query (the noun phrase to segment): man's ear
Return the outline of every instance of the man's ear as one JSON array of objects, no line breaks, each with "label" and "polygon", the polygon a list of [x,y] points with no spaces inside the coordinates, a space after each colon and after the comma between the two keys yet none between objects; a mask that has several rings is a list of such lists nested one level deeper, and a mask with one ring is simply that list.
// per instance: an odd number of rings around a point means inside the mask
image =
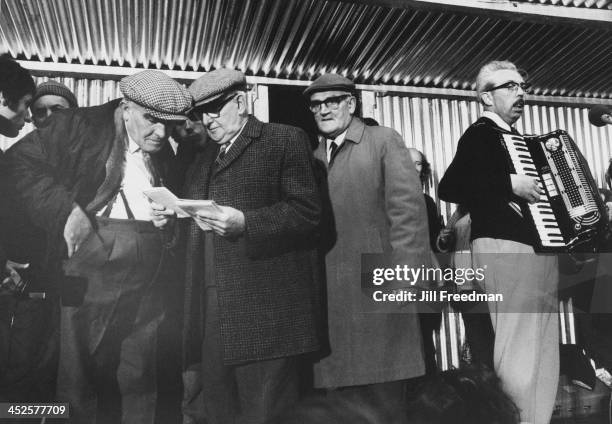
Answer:
[{"label": "man's ear", "polygon": [[248,114],[248,108],[247,103],[248,99],[247,94],[246,92],[240,92],[237,97],[238,101],[237,100],[239,114],[243,115],[244,114]]},{"label": "man's ear", "polygon": [[480,100],[482,104],[488,106],[492,106],[493,102],[492,97],[490,92],[483,92],[481,93],[480,94]]},{"label": "man's ear", "polygon": [[122,116],[124,121],[128,121],[129,119],[129,114],[128,114],[130,107],[129,103],[127,100],[123,99],[120,103],[120,105],[122,109]]},{"label": "man's ear", "polygon": [[4,107],[8,105],[8,101],[4,98],[3,92],[0,91],[0,106]]},{"label": "man's ear", "polygon": [[351,115],[355,115],[354,114],[356,110],[357,102],[357,98],[354,96],[353,95],[350,99],[349,106],[349,111]]}]

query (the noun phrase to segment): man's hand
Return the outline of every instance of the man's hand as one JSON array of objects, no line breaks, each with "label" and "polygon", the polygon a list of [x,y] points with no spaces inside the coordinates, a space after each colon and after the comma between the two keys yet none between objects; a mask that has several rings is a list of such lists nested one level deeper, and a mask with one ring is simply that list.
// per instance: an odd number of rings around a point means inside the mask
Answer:
[{"label": "man's hand", "polygon": [[176,218],[175,212],[171,210],[164,207],[164,206],[154,202],[151,202],[151,215],[152,221],[155,227],[159,229],[165,229],[167,225],[173,223]]},{"label": "man's hand", "polygon": [[19,275],[19,270],[24,270],[29,268],[29,264],[25,264],[14,262],[7,259],[5,267],[7,277],[2,280],[2,285],[6,285],[10,282],[12,287],[22,287],[24,283],[20,274]]},{"label": "man's hand", "polygon": [[202,211],[198,212],[198,219],[210,226],[214,232],[224,237],[237,237],[243,234],[245,229],[245,221],[244,214],[240,211],[231,207],[218,205],[221,211]]},{"label": "man's hand", "polygon": [[515,174],[511,174],[511,178],[512,190],[514,194],[524,199],[532,204],[538,202],[540,198],[541,191],[537,179],[524,175]]},{"label": "man's hand", "polygon": [[88,217],[83,210],[76,203],[66,222],[63,235],[68,249],[68,257],[72,257],[72,256],[93,231],[93,227]]}]

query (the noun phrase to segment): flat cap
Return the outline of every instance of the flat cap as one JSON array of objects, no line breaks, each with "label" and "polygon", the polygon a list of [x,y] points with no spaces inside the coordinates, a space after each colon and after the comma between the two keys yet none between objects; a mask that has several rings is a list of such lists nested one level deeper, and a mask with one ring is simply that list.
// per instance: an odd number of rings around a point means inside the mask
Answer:
[{"label": "flat cap", "polygon": [[134,102],[145,108],[150,115],[160,120],[175,121],[184,121],[186,118],[186,114],[192,107],[193,99],[190,93],[180,84],[161,71],[149,70],[145,70],[123,78],[119,83],[119,87],[125,98]]},{"label": "flat cap", "polygon": [[75,108],[79,106],[76,98],[72,91],[65,85],[59,82],[53,80],[49,80],[40,84],[36,88],[36,90],[31,103],[32,105],[38,99],[46,95],[53,95],[63,97],[68,103],[71,108]]},{"label": "flat cap", "polygon": [[609,114],[607,115],[612,115],[612,106],[604,105],[597,105],[589,110],[589,121],[594,125],[598,127],[604,126],[607,123],[602,120],[602,115]]},{"label": "flat cap", "polygon": [[246,91],[247,87],[246,76],[242,72],[232,69],[222,68],[204,74],[193,82],[189,88],[190,93],[194,96],[194,107],[202,106],[223,99],[228,95],[236,91]]},{"label": "flat cap", "polygon": [[356,89],[355,84],[350,79],[334,73],[328,73],[322,75],[315,80],[309,87],[304,90],[303,95],[308,96],[316,92],[327,91],[343,91],[354,92]]}]

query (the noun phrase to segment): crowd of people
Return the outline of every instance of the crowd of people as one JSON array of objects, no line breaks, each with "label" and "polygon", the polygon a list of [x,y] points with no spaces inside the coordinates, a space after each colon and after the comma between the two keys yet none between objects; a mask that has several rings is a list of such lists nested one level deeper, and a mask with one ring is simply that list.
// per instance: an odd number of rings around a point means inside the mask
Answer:
[{"label": "crowd of people", "polygon": [[[73,423],[156,423],[164,362],[176,356],[183,395],[180,407],[182,423],[519,423],[547,424],[552,416],[559,375],[557,292],[559,267],[555,256],[534,254],[534,230],[521,213],[545,194],[535,178],[513,173],[499,138],[503,134],[517,134],[514,124],[522,115],[528,84],[512,62],[496,61],[483,65],[475,81],[483,114],[460,138],[457,151],[437,190],[441,199],[459,206],[445,227],[433,199],[423,192],[431,169],[423,153],[409,148],[395,130],[359,119],[357,90],[352,80],[336,74],[322,74],[302,92],[318,129],[316,149],[303,129],[276,123],[263,123],[249,113],[246,75],[233,69],[220,69],[205,73],[186,88],[161,71],[145,70],[123,78],[118,85],[123,97],[99,106],[79,108],[76,97],[64,84],[51,80],[36,86],[28,71],[6,56],[0,58],[0,134],[16,138],[30,112],[35,129],[18,141],[1,157],[1,183],[0,402],[68,402]],[[379,254],[410,267],[479,267],[487,270],[484,282],[470,281],[455,288],[461,293],[502,293],[503,302],[457,302],[452,305],[463,313],[472,366],[439,373],[433,334],[440,326],[440,311],[422,312],[414,302],[391,302],[381,307],[365,300],[364,254]],[[161,186],[185,201],[165,203],[149,194]],[[592,347],[602,367],[610,365],[609,343]],[[604,107],[593,121],[605,125],[612,111]],[[454,252],[449,264],[440,264],[434,253]],[[391,292],[412,289],[402,284],[386,288]],[[422,281],[421,290],[439,286],[434,282]],[[607,314],[592,316],[605,327]]]}]

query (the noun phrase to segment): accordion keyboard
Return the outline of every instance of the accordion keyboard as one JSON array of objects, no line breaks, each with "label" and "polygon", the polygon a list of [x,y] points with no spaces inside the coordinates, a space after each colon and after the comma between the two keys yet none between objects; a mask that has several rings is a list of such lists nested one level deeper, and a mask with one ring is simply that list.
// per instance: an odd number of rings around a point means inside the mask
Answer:
[{"label": "accordion keyboard", "polygon": [[537,179],[541,192],[540,200],[537,202],[528,206],[535,226],[543,247],[554,248],[562,248],[566,245],[558,223],[547,195],[547,191],[551,195],[556,194],[556,187],[550,176],[544,175],[541,177],[536,168],[527,145],[523,137],[510,134],[504,134],[503,136],[506,147],[517,174],[523,174]]}]

